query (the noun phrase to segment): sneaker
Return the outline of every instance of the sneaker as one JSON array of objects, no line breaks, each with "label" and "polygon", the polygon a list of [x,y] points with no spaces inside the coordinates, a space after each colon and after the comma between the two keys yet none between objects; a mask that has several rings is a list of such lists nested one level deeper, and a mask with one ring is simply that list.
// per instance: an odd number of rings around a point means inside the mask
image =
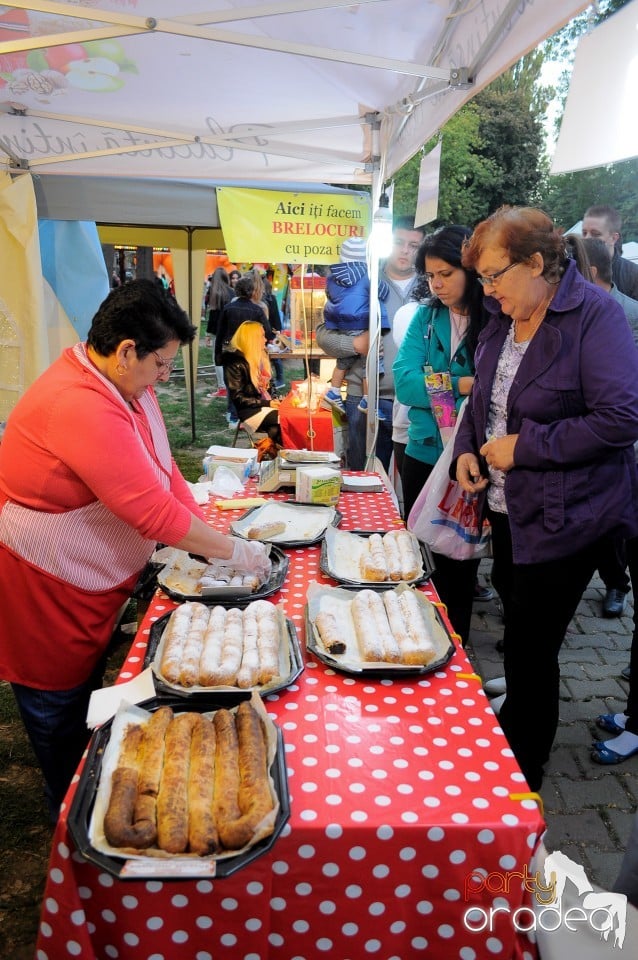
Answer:
[{"label": "sneaker", "polygon": [[210,398],[216,399],[227,398],[228,394],[227,389],[223,388],[219,388],[219,389],[206,395]]},{"label": "sneaker", "polygon": [[[363,396],[356,408],[361,412],[367,414],[369,408],[367,396]],[[384,413],[379,407],[377,410],[377,420],[382,421],[386,420]]]},{"label": "sneaker", "polygon": [[323,400],[331,406],[334,407],[344,414],[346,413],[346,407],[340,392],[334,388],[330,388],[324,395]]},{"label": "sneaker", "polygon": [[275,382],[274,386],[276,390],[282,390],[286,389],[287,385],[286,383],[282,381],[283,382]]},{"label": "sneaker", "polygon": [[615,588],[609,588],[606,592],[603,602],[603,616],[609,618],[621,617],[624,611],[626,603],[626,593],[622,590]]},{"label": "sneaker", "polygon": [[236,429],[239,423],[239,419],[229,419],[228,422],[228,430],[232,430]]},{"label": "sneaker", "polygon": [[494,698],[503,695],[506,691],[506,687],[505,676],[497,677],[487,681],[482,686],[487,697]]},{"label": "sneaker", "polygon": [[478,581],[475,583],[473,597],[474,601],[488,602],[494,599],[494,592],[489,588],[485,586],[481,586]]}]

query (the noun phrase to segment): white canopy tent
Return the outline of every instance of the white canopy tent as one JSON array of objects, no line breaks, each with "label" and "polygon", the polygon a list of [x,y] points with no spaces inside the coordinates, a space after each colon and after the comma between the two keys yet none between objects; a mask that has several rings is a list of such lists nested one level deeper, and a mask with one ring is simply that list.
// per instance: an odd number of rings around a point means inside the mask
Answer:
[{"label": "white canopy tent", "polygon": [[587,5],[580,0],[558,4],[551,0],[374,0],[276,0],[254,4],[236,0],[191,0],[185,12],[175,16],[175,0],[94,0],[63,4],[46,0],[19,0],[0,15],[0,74],[6,79],[0,90],[0,147],[12,169],[88,175],[209,179],[221,183],[240,179],[371,184],[375,170],[390,178],[465,101]]},{"label": "white canopy tent", "polygon": [[[0,7],[0,156],[10,173],[63,174],[104,177],[208,180],[220,185],[248,181],[267,187],[272,181],[370,186],[375,205],[385,182],[473,95],[588,5],[580,0],[384,0],[271,0],[256,4],[246,0],[191,0],[176,16],[174,0],[18,0],[12,7]],[[369,450],[374,444],[374,418],[369,423]],[[377,407],[372,386],[369,408]]]}]

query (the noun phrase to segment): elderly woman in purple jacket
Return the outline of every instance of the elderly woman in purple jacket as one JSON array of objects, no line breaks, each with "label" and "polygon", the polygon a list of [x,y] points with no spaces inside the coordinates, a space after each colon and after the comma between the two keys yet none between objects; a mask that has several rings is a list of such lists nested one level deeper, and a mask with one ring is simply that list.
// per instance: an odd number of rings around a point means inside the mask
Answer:
[{"label": "elderly woman in purple jacket", "polygon": [[586,282],[566,253],[563,239],[545,212],[532,208],[502,207],[478,225],[463,252],[463,266],[475,269],[487,294],[485,304],[492,317],[480,336],[475,358],[476,372],[472,394],[455,443],[452,471],[465,491],[480,494],[483,514],[489,516],[493,534],[493,582],[503,601],[505,694],[499,713],[500,722],[532,791],[539,790],[558,724],[559,676],[558,655],[569,623],[598,564],[600,544],[605,536],[633,537],[638,529],[638,481],[633,446],[638,437],[638,352],[620,306],[600,288]]}]

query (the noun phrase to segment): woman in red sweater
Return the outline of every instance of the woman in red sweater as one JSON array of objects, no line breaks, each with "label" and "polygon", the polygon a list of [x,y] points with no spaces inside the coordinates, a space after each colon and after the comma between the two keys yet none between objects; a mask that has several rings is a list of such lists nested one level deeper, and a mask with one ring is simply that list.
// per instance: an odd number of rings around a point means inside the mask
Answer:
[{"label": "woman in red sweater", "polygon": [[106,652],[119,611],[132,593],[141,572],[159,542],[209,557],[225,558],[233,567],[265,574],[270,564],[263,546],[223,535],[209,527],[173,459],[153,384],[169,377],[180,345],[192,341],[196,330],[183,310],[152,281],[136,279],[110,292],[93,319],[87,341],[66,350],[28,389],[9,416],[0,450],[0,579],[3,609],[0,624],[0,677],[11,684],[28,733],[45,778],[51,813],[55,816],[87,743],[86,712],[91,692],[101,686]]}]

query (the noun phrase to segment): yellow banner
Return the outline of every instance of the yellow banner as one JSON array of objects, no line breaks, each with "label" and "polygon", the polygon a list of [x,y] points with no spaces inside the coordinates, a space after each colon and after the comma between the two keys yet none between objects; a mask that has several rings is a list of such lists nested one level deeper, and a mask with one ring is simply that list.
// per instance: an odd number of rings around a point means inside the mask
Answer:
[{"label": "yellow banner", "polygon": [[218,211],[228,257],[235,262],[267,261],[289,263],[329,264],[338,262],[341,244],[350,237],[368,238],[370,223],[370,201],[366,194],[323,194],[290,192],[224,187],[217,187]]}]

